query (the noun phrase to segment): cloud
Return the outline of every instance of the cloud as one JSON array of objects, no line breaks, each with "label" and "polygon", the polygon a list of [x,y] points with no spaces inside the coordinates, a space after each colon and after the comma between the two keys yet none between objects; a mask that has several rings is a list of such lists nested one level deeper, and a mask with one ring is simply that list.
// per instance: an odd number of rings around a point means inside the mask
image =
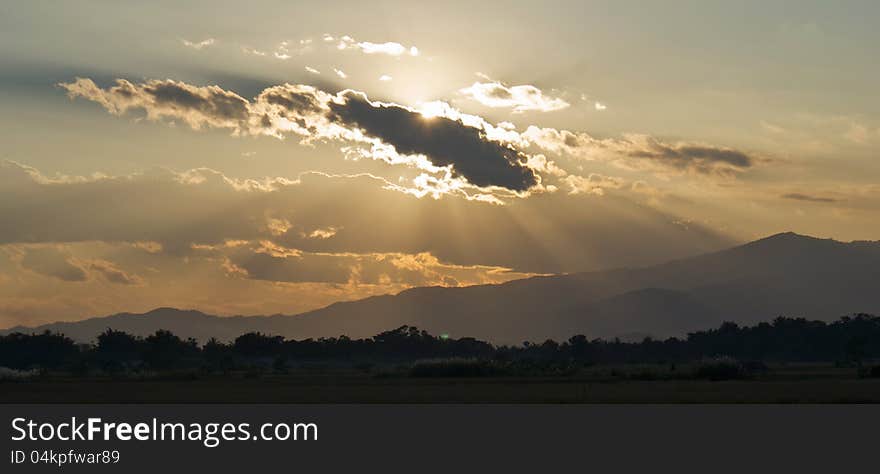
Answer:
[{"label": "cloud", "polygon": [[326,239],[335,236],[340,229],[331,226],[326,228],[319,228],[307,233],[303,232],[301,235],[304,237],[312,239]]},{"label": "cloud", "polygon": [[788,193],[780,196],[785,199],[801,201],[809,202],[822,203],[834,203],[839,201],[838,199],[829,197],[819,196],[801,193]]},{"label": "cloud", "polygon": [[[66,258],[88,273],[85,277],[66,280],[25,269],[14,259],[3,257],[49,247],[42,244],[0,245],[0,319],[6,327],[17,324],[78,318],[124,311],[146,311],[160,304],[199,309],[221,314],[294,314],[340,301],[398,292],[413,286],[434,285],[452,286],[496,283],[532,276],[528,273],[509,271],[502,267],[452,264],[441,260],[429,253],[318,253],[302,252],[261,241],[245,241],[197,249],[183,258],[160,254],[148,254],[122,243],[82,242],[57,247]],[[95,255],[112,255],[129,266],[145,266],[149,272],[143,278],[121,270],[121,263],[111,262]],[[252,274],[232,261],[246,265]]]},{"label": "cloud", "polygon": [[120,269],[112,262],[104,260],[95,260],[88,262],[88,268],[98,273],[108,282],[125,285],[139,285],[143,283],[143,279],[139,275],[130,274]]},{"label": "cloud", "polygon": [[193,42],[185,39],[181,39],[182,44],[188,47],[196,50],[200,50],[211,46],[215,44],[216,40],[213,38],[208,38],[198,42]]},{"label": "cloud", "polygon": [[509,146],[487,139],[484,132],[477,128],[468,126],[462,122],[444,117],[427,118],[422,114],[403,106],[370,102],[364,94],[345,90],[340,96],[343,101],[333,101],[329,103],[331,121],[346,127],[352,127],[393,146],[398,153],[409,155],[426,155],[433,165],[441,167],[451,166],[453,176],[459,176],[479,187],[499,186],[514,191],[525,191],[539,183],[535,172],[525,166],[526,155]]},{"label": "cloud", "polygon": [[433,175],[423,179],[422,184],[436,190],[443,188],[448,192],[461,189],[467,185],[489,189],[496,188],[522,194],[540,183],[538,175],[526,165],[529,157],[500,138],[507,131],[492,126],[478,117],[461,114],[447,106],[436,109],[432,116],[402,105],[369,101],[364,93],[346,90],[333,95],[310,86],[285,84],[264,89],[252,102],[216,86],[194,86],[170,80],[151,80],[139,85],[120,79],[110,88],[102,89],[89,79],[79,78],[73,82],[60,84],[71,98],[82,97],[100,104],[112,114],[121,115],[131,110],[143,110],[149,120],[180,119],[195,129],[207,126],[231,129],[234,134],[263,134],[282,138],[288,134],[301,135],[304,141],[335,140],[363,145],[348,152],[397,164],[401,163],[418,167]]},{"label": "cloud", "polygon": [[620,189],[626,183],[620,178],[608,176],[592,173],[586,177],[575,175],[569,175],[562,179],[570,187],[569,194],[592,194],[600,196],[604,195],[606,189]]},{"label": "cloud", "polygon": [[[150,120],[182,121],[195,129],[208,127],[229,129],[233,135],[267,135],[281,139],[295,135],[304,144],[331,141],[340,142],[342,153],[351,158],[367,158],[416,168],[423,173],[397,189],[417,196],[456,194],[472,199],[500,203],[506,198],[521,197],[554,190],[554,179],[566,176],[555,164],[552,170],[536,157],[541,152],[592,160],[601,159],[627,170],[652,172],[659,176],[690,174],[730,178],[751,168],[762,159],[740,150],[693,142],[669,142],[644,134],[626,134],[619,138],[597,139],[587,133],[531,126],[521,133],[512,123],[491,124],[481,117],[462,113],[444,102],[425,102],[416,108],[394,103],[371,101],[362,91],[346,90],[333,94],[309,85],[286,84],[269,87],[250,100],[216,86],[196,86],[171,80],[150,80],[138,85],[119,78],[111,87],[100,88],[90,79],[77,78],[74,82],[60,84],[71,98],[81,97],[99,103],[112,114],[123,115],[131,111],[141,111]],[[508,101],[509,87],[495,96]]]},{"label": "cloud", "polygon": [[265,227],[271,235],[275,236],[279,236],[284,234],[293,227],[289,220],[281,218],[266,217],[266,225]]},{"label": "cloud", "polygon": [[457,265],[443,262],[429,253],[408,254],[396,252],[374,253],[345,253],[305,252],[264,241],[236,242],[230,245],[202,246],[197,251],[222,258],[227,272],[235,276],[248,279],[290,283],[320,283],[356,285],[399,285],[409,286],[473,284],[503,281],[535,275],[512,271],[508,268],[478,265]]},{"label": "cloud", "polygon": [[867,127],[861,124],[853,122],[850,125],[848,130],[844,133],[844,137],[848,140],[854,143],[858,144],[863,145],[867,143],[869,139],[869,131]]},{"label": "cloud", "polygon": [[599,102],[595,102],[594,105],[595,110],[600,111],[602,111],[607,110],[607,106]]},{"label": "cloud", "polygon": [[514,113],[520,113],[528,111],[538,111],[547,112],[559,110],[569,107],[569,103],[562,99],[545,96],[543,92],[535,86],[527,85],[508,86],[498,82],[475,82],[470,86],[459,90],[459,92],[486,106],[496,108],[512,108]]},{"label": "cloud", "polygon": [[149,120],[178,119],[197,130],[203,127],[228,128],[238,129],[245,126],[249,116],[248,101],[235,93],[224,90],[217,86],[195,86],[171,80],[151,80],[141,84],[135,84],[123,79],[117,79],[114,86],[104,89],[100,88],[90,79],[77,78],[74,82],[58,84],[68,92],[70,98],[80,97],[99,103],[109,112],[115,115],[122,115],[132,110],[138,110],[144,112]]},{"label": "cloud", "polygon": [[351,259],[337,258],[331,255],[316,255],[306,254],[292,249],[288,250],[266,242],[264,246],[258,243],[255,248],[248,244],[227,249],[221,248],[222,252],[228,260],[229,268],[235,269],[237,274],[251,279],[292,283],[313,282],[344,284],[351,278]]},{"label": "cloud", "polygon": [[[29,167],[7,161],[0,168],[0,202],[20,202],[17,209],[0,206],[0,221],[5,222],[0,231],[0,243],[37,243],[98,241],[139,243],[154,252],[185,253],[193,242],[214,242],[228,238],[247,239],[270,234],[271,207],[259,203],[271,190],[294,186],[294,182],[280,178],[259,181],[247,180],[232,180],[212,170],[200,169],[177,173],[161,169],[125,176],[66,177],[50,178]],[[223,213],[214,218],[205,217],[217,209],[224,209]]]},{"label": "cloud", "polygon": [[[452,197],[443,200],[415,199],[394,190],[394,184],[372,175],[330,175],[313,171],[298,176],[239,179],[208,169],[171,170],[157,169],[117,176],[98,173],[81,176],[47,174],[26,165],[0,162],[0,273],[9,276],[0,286],[0,318],[9,324],[83,317],[127,311],[143,311],[161,305],[195,308],[225,315],[296,313],[338,301],[397,292],[414,285],[465,285],[501,282],[534,274],[591,270],[605,267],[639,265],[721,248],[731,243],[697,225],[681,228],[668,214],[629,202],[618,192],[609,192],[601,199],[585,194],[544,193],[498,206]],[[17,259],[2,257],[9,252],[19,255],[44,246],[59,250],[43,268],[51,277],[23,268]]]},{"label": "cloud", "polygon": [[[161,267],[157,262],[194,256],[195,248],[225,246],[227,242],[267,242],[303,254],[430,254],[448,264],[502,267],[530,273],[573,272],[613,265],[644,263],[647,254],[654,261],[721,247],[718,238],[694,227],[687,234],[670,226],[670,216],[629,202],[618,193],[608,193],[600,200],[583,194],[597,188],[611,190],[617,185],[611,177],[587,176],[582,192],[571,196],[568,184],[560,193],[545,193],[499,206],[453,198],[450,202],[413,198],[394,189],[394,184],[371,175],[333,176],[312,171],[293,178],[233,179],[209,168],[176,172],[160,169],[122,176],[48,176],[21,164],[5,163],[0,170],[0,245],[47,245],[102,242],[124,246],[137,256],[137,261],[121,261],[117,252],[82,254],[70,262],[98,278],[115,278],[109,274],[102,276],[87,263],[100,260],[115,262],[118,269]],[[645,234],[651,236],[650,250],[644,247]]]},{"label": "cloud", "polygon": [[397,42],[390,42],[376,43],[364,41],[360,42],[351,37],[346,35],[336,38],[330,35],[324,35],[323,40],[330,43],[335,42],[337,50],[358,50],[366,54],[380,54],[392,56],[402,56],[406,55],[413,56],[419,56],[420,52],[418,48],[414,46],[407,47]]},{"label": "cloud", "polygon": [[258,56],[263,57],[267,56],[268,53],[265,51],[259,50],[249,47],[245,46],[241,46],[241,51],[246,54],[250,54]]},{"label": "cloud", "polygon": [[[290,53],[289,45],[289,41],[282,41],[276,48],[272,55],[277,59],[284,60],[289,60],[292,56]],[[303,44],[301,42],[301,48],[295,52],[300,55],[304,50],[302,48]]]},{"label": "cloud", "polygon": [[60,280],[71,282],[81,282],[88,280],[88,274],[85,269],[71,261],[70,255],[63,252],[55,247],[42,247],[25,250],[20,262],[22,267],[40,274],[56,278]]},{"label": "cloud", "polygon": [[391,81],[393,80],[392,76],[388,75],[381,75],[378,80],[384,82]]},{"label": "cloud", "polygon": [[[297,45],[293,45],[287,40],[279,42],[271,53],[272,57],[284,61],[291,59],[295,55],[302,55],[312,50],[313,48],[311,39],[301,39]],[[266,50],[260,50],[246,46],[241,46],[241,51],[246,54],[250,54],[263,57],[270,55]]]},{"label": "cloud", "polygon": [[103,259],[77,258],[71,255],[69,249],[56,245],[26,245],[7,248],[7,252],[12,252],[21,267],[39,274],[67,282],[84,282],[92,279],[94,275],[100,276],[103,280],[112,283],[126,285],[138,285],[143,283],[142,277],[128,273],[121,269],[114,263]]},{"label": "cloud", "polygon": [[314,74],[320,74],[320,71],[316,69],[306,65],[304,69],[308,72]]},{"label": "cloud", "polygon": [[751,167],[755,160],[750,155],[734,149],[717,147],[708,145],[680,142],[672,144],[646,135],[628,135],[626,141],[618,144],[618,148],[627,156],[677,169],[694,171],[701,173],[723,172],[729,170],[741,170]]},{"label": "cloud", "polygon": [[676,174],[689,173],[729,177],[753,167],[760,159],[748,153],[735,149],[705,144],[688,142],[679,142],[671,143],[645,134],[626,134],[621,138],[598,139],[586,133],[530,126],[522,135],[531,145],[548,152],[590,160],[608,160],[625,169],[654,171],[659,174]]},{"label": "cloud", "polygon": [[343,79],[346,79],[348,76],[345,72],[339,69],[335,69],[334,67],[334,71],[337,76]]}]

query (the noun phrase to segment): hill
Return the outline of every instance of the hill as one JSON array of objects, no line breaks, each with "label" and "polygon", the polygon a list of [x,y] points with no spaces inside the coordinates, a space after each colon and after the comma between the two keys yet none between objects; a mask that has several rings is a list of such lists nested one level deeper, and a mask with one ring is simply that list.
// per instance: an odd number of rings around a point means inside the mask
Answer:
[{"label": "hill", "polygon": [[404,324],[417,326],[432,333],[475,337],[501,343],[565,339],[574,334],[608,338],[665,337],[713,327],[726,320],[749,324],[783,315],[829,320],[852,312],[880,313],[880,242],[841,242],[789,233],[783,233],[729,249],[648,267],[530,278],[497,285],[413,288],[400,293],[335,304],[295,316],[214,317],[199,312],[162,308],[143,314],[121,314],[83,321],[12,330],[57,330],[79,340],[88,340],[107,327],[144,335],[162,327],[184,337],[229,339],[247,331],[259,331],[294,338],[333,336],[367,337]]}]

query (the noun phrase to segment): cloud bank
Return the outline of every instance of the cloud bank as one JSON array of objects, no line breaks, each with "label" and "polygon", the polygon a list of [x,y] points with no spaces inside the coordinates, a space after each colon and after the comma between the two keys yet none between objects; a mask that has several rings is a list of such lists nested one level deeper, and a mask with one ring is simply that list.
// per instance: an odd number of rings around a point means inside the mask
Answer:
[{"label": "cloud bank", "polygon": [[[289,178],[233,179],[209,168],[176,172],[160,168],[124,176],[47,176],[33,168],[7,161],[0,168],[0,245],[36,245],[81,242],[123,243],[146,255],[191,256],[196,248],[227,246],[227,242],[247,242],[250,249],[265,241],[312,259],[357,255],[430,253],[442,262],[459,265],[483,265],[537,273],[565,272],[636,261],[649,252],[658,258],[692,252],[693,248],[715,248],[705,243],[715,241],[695,232],[683,234],[665,214],[637,205],[611,192],[623,184],[612,177],[596,174],[566,184],[565,193],[548,193],[498,206],[465,200],[443,201],[414,199],[393,189],[393,183],[371,175],[335,176],[312,172]],[[640,236],[649,230],[656,245],[644,250]],[[100,259],[116,262],[112,256],[89,255],[80,258],[79,263]]]},{"label": "cloud bank", "polygon": [[[626,134],[618,138],[595,138],[587,133],[531,126],[520,132],[510,123],[492,124],[481,117],[460,112],[444,102],[424,103],[415,108],[400,104],[370,100],[365,93],[349,89],[333,94],[309,85],[283,84],[266,88],[251,100],[217,86],[198,86],[172,80],[149,80],[139,84],[122,79],[103,89],[89,79],[79,78],[72,82],[59,84],[71,98],[84,98],[99,104],[112,114],[143,113],[147,119],[186,123],[192,129],[223,128],[238,136],[266,135],[282,139],[295,136],[303,144],[318,142],[340,142],[342,152],[351,157],[372,159],[419,169],[421,173],[408,186],[398,185],[398,190],[417,196],[455,194],[471,199],[500,203],[507,198],[529,196],[537,192],[551,192],[563,186],[599,195],[597,190],[622,188],[617,179],[596,181],[588,172],[585,177],[562,168],[544,154],[591,160],[602,160],[628,171],[646,171],[660,176],[689,175],[731,178],[748,170],[763,160],[751,154],[730,148],[685,141],[670,142],[644,134]],[[548,110],[559,105],[537,92],[516,92],[520,90],[494,83],[481,93],[521,110]]]},{"label": "cloud bank", "polygon": [[143,111],[150,120],[181,120],[194,129],[209,127],[230,129],[236,135],[267,135],[283,138],[289,134],[300,135],[304,141],[335,140],[363,145],[369,148],[359,151],[362,155],[396,164],[405,163],[438,175],[447,186],[458,187],[468,184],[481,188],[500,188],[516,192],[525,192],[540,182],[538,175],[525,165],[529,158],[514,147],[490,137],[492,129],[486,122],[466,122],[462,118],[449,115],[427,117],[423,113],[399,104],[372,102],[361,92],[346,90],[333,95],[310,86],[286,84],[265,89],[252,102],[216,86],[194,86],[171,80],[152,80],[138,85],[119,78],[114,86],[102,89],[89,79],[79,78],[73,82],[60,84],[72,98],[81,97],[98,103],[112,114],[121,115],[133,110]]}]

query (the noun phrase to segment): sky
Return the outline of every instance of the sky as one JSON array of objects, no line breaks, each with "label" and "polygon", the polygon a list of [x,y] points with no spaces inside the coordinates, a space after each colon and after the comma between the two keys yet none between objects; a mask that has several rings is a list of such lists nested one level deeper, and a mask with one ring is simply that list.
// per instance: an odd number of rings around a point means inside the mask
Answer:
[{"label": "sky", "polygon": [[720,249],[787,230],[841,241],[876,240],[880,234],[880,113],[877,2],[748,1],[346,2],[55,2],[39,1],[0,3],[0,322],[0,326],[31,325],[167,306],[197,309],[215,314],[293,314],[329,304],[426,285],[460,286],[501,282],[531,276],[646,265]]}]

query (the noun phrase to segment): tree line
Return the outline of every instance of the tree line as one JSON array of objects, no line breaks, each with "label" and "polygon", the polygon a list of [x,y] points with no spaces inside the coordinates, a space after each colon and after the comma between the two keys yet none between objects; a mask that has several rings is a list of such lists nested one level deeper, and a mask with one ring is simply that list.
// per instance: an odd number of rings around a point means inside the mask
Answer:
[{"label": "tree line", "polygon": [[727,322],[714,329],[689,333],[686,338],[648,339],[637,342],[597,339],[576,335],[563,342],[548,340],[541,343],[524,342],[520,345],[495,345],[469,337],[457,338],[439,337],[407,325],[363,340],[344,337],[295,340],[254,332],[243,334],[229,344],[213,339],[201,345],[194,339],[183,339],[166,330],[160,330],[144,338],[108,328],[90,344],[78,344],[63,334],[47,332],[36,334],[13,333],[0,337],[0,368],[65,370],[84,373],[94,368],[109,372],[130,369],[169,370],[183,368],[198,368],[220,371],[261,364],[281,368],[294,363],[323,362],[354,365],[368,363],[401,363],[433,358],[464,358],[503,361],[557,361],[590,364],[633,363],[676,363],[722,356],[758,361],[844,361],[856,363],[880,357],[880,317],[860,314],[830,322],[781,317],[751,326]]}]

